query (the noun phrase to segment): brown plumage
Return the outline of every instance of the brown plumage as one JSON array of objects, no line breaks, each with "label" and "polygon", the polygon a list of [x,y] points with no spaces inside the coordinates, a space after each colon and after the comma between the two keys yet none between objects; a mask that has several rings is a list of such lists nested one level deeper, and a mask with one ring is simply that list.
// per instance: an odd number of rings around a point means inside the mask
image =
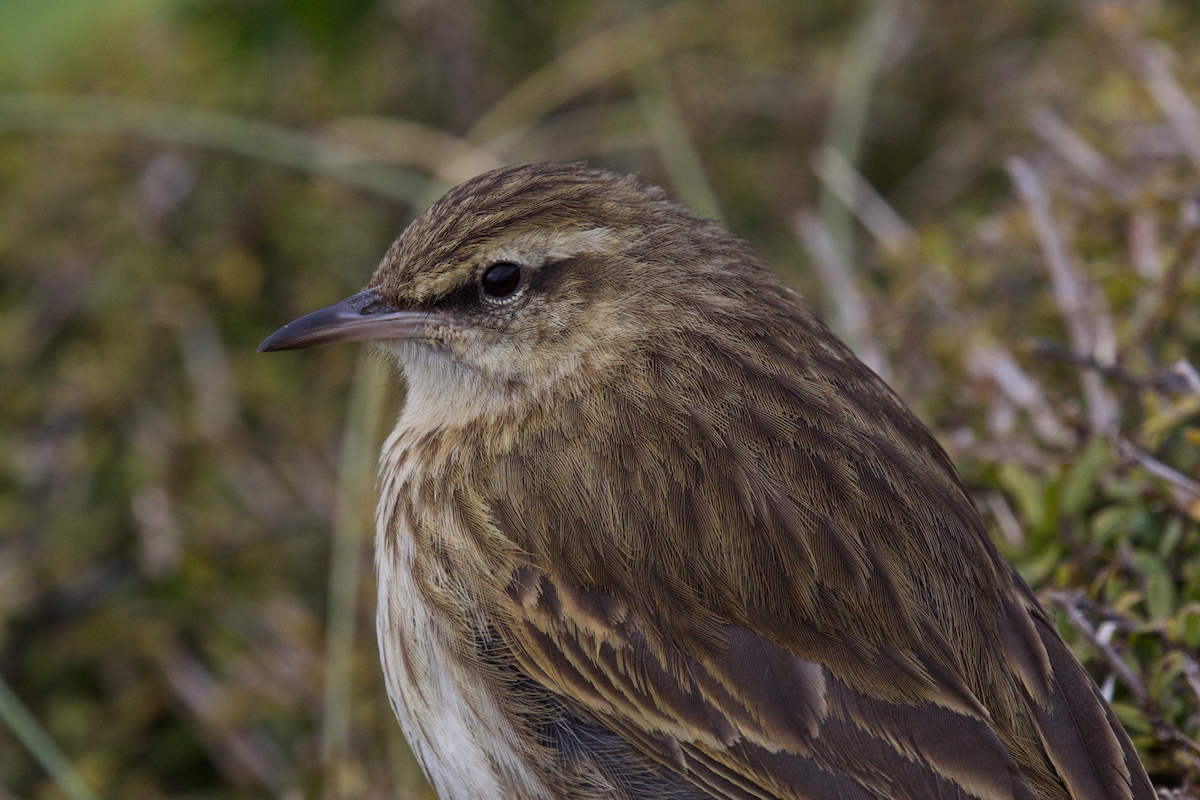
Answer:
[{"label": "brown plumage", "polygon": [[577,166],[533,165],[492,171],[451,191],[403,232],[362,294],[280,329],[264,350],[373,338],[394,357],[408,379],[407,404],[383,453],[377,546],[380,645],[390,698],[419,758],[443,798],[691,798],[1148,800],[1154,793],[1125,733],[1030,591],[996,552],[945,453],[896,396],[733,236],[632,179]]}]

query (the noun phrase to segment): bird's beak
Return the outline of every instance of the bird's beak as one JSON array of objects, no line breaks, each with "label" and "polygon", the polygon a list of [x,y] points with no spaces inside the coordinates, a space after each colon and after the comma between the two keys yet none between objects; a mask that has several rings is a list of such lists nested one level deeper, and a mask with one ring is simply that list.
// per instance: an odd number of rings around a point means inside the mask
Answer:
[{"label": "bird's beak", "polygon": [[259,345],[258,352],[301,349],[337,343],[380,339],[425,337],[438,329],[461,327],[456,321],[439,312],[407,309],[395,309],[382,299],[374,289],[368,289],[333,305],[308,314],[280,328]]}]

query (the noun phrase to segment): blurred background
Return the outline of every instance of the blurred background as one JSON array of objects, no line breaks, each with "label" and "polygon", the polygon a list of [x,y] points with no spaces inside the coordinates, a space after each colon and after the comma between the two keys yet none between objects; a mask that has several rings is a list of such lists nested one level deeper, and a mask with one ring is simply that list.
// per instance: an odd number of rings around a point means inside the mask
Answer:
[{"label": "blurred background", "polygon": [[403,398],[396,379],[352,346],[260,357],[255,346],[282,323],[358,291],[402,227],[450,185],[500,163],[577,160],[642,175],[749,240],[908,399],[957,461],[996,541],[1044,600],[1134,736],[1155,781],[1172,797],[1200,797],[1200,373],[1200,11],[1192,0],[698,0],[635,3],[606,0],[0,0],[0,798],[431,798],[387,705],[375,645],[370,513],[376,451]]}]

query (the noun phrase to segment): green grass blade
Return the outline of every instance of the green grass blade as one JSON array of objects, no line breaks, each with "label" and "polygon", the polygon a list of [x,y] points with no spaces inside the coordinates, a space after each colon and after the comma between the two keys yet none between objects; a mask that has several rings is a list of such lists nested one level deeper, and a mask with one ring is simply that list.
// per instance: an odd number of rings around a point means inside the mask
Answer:
[{"label": "green grass blade", "polygon": [[54,781],[62,792],[71,800],[98,800],[79,773],[6,682],[0,677],[0,718],[38,763]]}]

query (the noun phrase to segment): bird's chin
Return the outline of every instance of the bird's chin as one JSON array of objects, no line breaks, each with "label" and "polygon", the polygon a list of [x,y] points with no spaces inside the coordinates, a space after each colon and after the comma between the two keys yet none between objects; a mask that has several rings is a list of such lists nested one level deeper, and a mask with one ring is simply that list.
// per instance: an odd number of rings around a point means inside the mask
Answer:
[{"label": "bird's chin", "polygon": [[453,427],[493,418],[521,418],[552,402],[552,398],[573,383],[585,359],[568,354],[552,361],[543,353],[539,359],[500,337],[482,340],[457,338],[445,340],[430,338],[382,339],[373,344],[395,364],[404,377],[407,390],[406,404],[400,423],[422,428]]},{"label": "bird's chin", "polygon": [[426,357],[428,352],[435,349],[433,343],[425,339],[411,338],[395,338],[393,339],[379,339],[369,343],[372,349],[394,361],[401,370],[412,360]]},{"label": "bird's chin", "polygon": [[489,390],[491,384],[481,372],[458,359],[444,343],[410,339],[376,341],[375,348],[393,361],[403,376],[406,386],[405,401],[397,427],[420,433],[465,426],[503,410],[503,393]]}]

